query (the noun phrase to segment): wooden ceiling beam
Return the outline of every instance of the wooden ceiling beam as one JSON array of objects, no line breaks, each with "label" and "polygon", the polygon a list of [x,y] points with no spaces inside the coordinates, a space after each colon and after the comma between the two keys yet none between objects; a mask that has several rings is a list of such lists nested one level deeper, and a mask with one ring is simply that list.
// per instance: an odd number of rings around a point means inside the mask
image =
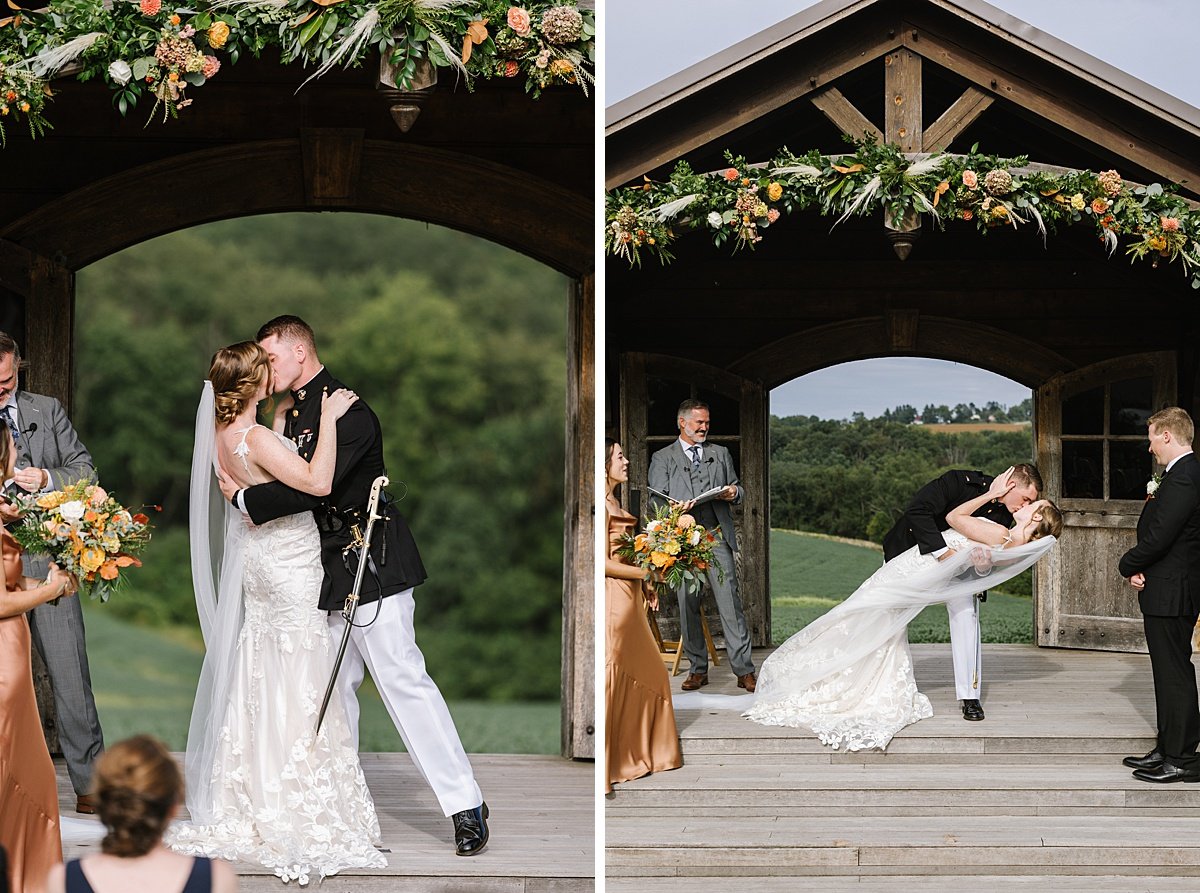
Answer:
[{"label": "wooden ceiling beam", "polygon": [[886,54],[884,59],[885,69],[885,123],[884,134],[887,142],[898,144],[903,152],[923,152],[923,131],[922,102],[923,96],[922,57],[915,51],[904,46]]},{"label": "wooden ceiling beam", "polygon": [[[1194,160],[1190,160],[1130,129],[1117,119],[1107,117],[1101,108],[1075,101],[1070,97],[1043,88],[1032,80],[998,65],[984,61],[985,57],[962,46],[954,40],[927,29],[908,27],[901,31],[900,36],[905,46],[929,60],[960,75],[983,89],[1006,99],[1018,107],[1083,139],[1166,179],[1184,185],[1194,193],[1200,192],[1200,172]],[[1113,103],[1111,107],[1116,110],[1119,104]]]},{"label": "wooden ceiling beam", "polygon": [[836,87],[831,86],[818,92],[811,97],[812,104],[818,109],[836,126],[844,133],[859,140],[866,134],[882,142],[882,132],[845,97]]},{"label": "wooden ceiling beam", "polygon": [[879,58],[898,46],[898,36],[881,27],[864,29],[847,43],[834,42],[829,49],[804,55],[800,64],[795,55],[785,54],[765,60],[753,81],[717,82],[709,89],[680,102],[671,116],[673,126],[663,127],[666,118],[657,121],[653,117],[622,127],[609,129],[606,141],[606,190],[618,187],[724,136],[790,103],[824,89],[834,80]]},{"label": "wooden ceiling beam", "polygon": [[945,112],[925,130],[923,138],[924,151],[931,152],[943,151],[983,113],[994,101],[995,97],[975,86],[969,86],[965,92],[947,108]]}]

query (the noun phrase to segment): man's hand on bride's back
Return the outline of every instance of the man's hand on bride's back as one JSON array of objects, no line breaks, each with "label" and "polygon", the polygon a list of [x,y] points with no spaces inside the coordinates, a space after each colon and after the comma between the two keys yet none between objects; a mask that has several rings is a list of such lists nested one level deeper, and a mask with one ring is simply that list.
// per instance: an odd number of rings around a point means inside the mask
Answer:
[{"label": "man's hand on bride's back", "polygon": [[343,388],[335,391],[331,394],[325,394],[322,398],[322,415],[335,420],[341,418],[359,398],[356,393],[351,390]]}]

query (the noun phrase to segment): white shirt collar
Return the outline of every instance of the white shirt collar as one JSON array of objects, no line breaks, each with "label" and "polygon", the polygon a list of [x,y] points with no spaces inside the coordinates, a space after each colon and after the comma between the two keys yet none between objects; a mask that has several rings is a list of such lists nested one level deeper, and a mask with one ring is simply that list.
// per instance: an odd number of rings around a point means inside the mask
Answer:
[{"label": "white shirt collar", "polygon": [[677,441],[689,461],[691,461],[691,450],[695,447],[699,447],[700,452],[699,454],[701,458],[704,456],[704,443],[690,444],[681,437]]},{"label": "white shirt collar", "polygon": [[1190,455],[1194,452],[1190,450],[1174,458],[1166,467],[1164,471],[1164,474],[1168,473],[1175,464],[1181,459],[1185,456]]}]

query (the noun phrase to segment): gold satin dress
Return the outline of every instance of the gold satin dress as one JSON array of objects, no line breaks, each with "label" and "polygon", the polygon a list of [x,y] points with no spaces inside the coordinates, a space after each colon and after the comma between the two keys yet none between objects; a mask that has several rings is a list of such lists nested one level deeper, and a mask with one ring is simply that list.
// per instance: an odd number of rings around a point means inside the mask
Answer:
[{"label": "gold satin dress", "polygon": [[[677,768],[682,765],[681,751],[674,715],[669,678],[656,643],[648,625],[639,581],[606,576],[606,769],[607,787],[655,772]],[[621,509],[614,514],[608,506],[608,557],[622,563],[629,563],[615,554],[621,535],[634,529],[638,519]]]},{"label": "gold satin dress", "polygon": [[[0,619],[0,843],[5,849],[9,862],[11,889],[23,893],[43,893],[47,873],[53,865],[62,861],[57,789],[55,770],[46,746],[35,696],[31,666],[31,637],[26,615],[19,615]],[[19,588],[22,574],[19,544],[5,531],[1,536],[5,580],[9,589]]]}]

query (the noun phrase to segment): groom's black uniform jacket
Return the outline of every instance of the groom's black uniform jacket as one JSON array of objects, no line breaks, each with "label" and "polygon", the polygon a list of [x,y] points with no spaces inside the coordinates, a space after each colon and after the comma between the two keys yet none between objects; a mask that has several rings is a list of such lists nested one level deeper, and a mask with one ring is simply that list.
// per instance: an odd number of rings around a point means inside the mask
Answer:
[{"label": "groom's black uniform jacket", "polygon": [[[993,478],[979,471],[951,470],[922,487],[907,505],[902,516],[884,538],[883,543],[885,560],[890,560],[917,544],[922,555],[947,547],[942,532],[950,528],[945,518],[952,509],[987,492]],[[976,517],[986,518],[1009,528],[1013,521],[1011,513],[999,501],[991,501],[972,514]]]},{"label": "groom's black uniform jacket", "polygon": [[[366,507],[373,481],[384,472],[381,429],[377,416],[361,398],[337,422],[338,449],[331,494],[322,498],[299,492],[278,481],[257,485],[244,491],[245,507],[255,524],[312,509],[320,531],[324,577],[319,603],[320,610],[340,611],[353,586],[353,561],[348,567],[343,557],[343,548],[351,542],[351,524],[358,523],[360,531],[365,531]],[[365,572],[359,600],[364,604],[415,586],[427,578],[412,532],[394,505],[387,505],[386,520],[376,522],[371,551],[376,572]],[[293,391],[295,406],[288,414],[284,434],[298,444],[300,454],[308,461],[313,457],[320,428],[322,395],[346,387],[324,369],[302,388]]]}]

